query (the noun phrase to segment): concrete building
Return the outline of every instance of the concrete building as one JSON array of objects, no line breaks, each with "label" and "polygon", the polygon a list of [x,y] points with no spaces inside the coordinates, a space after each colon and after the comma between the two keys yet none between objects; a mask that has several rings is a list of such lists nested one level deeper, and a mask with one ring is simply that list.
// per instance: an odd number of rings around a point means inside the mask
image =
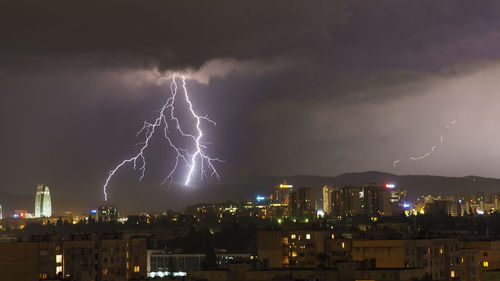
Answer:
[{"label": "concrete building", "polygon": [[341,188],[340,191],[335,191],[332,196],[332,215],[339,217],[348,217],[353,216],[360,215],[364,214],[363,207],[364,193],[362,187],[347,186]]},{"label": "concrete building", "polygon": [[[186,272],[196,270],[202,270],[205,264],[206,254],[204,253],[178,253],[168,252],[164,250],[147,250],[147,271],[149,277],[161,276],[162,275],[167,276],[175,274],[173,273]],[[223,269],[228,268],[229,264],[234,263],[250,263],[257,258],[249,253],[236,253],[218,252],[216,255],[216,264],[218,269]]]},{"label": "concrete building", "polygon": [[459,214],[458,204],[457,203],[450,200],[433,200],[433,201],[425,204],[425,213],[427,214],[441,217],[446,216],[458,216]]},{"label": "concrete building", "polygon": [[500,270],[489,270],[487,271],[483,271],[482,274],[482,281],[496,281],[500,280]]},{"label": "concrete building", "polygon": [[77,280],[86,281],[98,280],[105,281],[118,281],[132,279],[147,278],[147,243],[146,238],[138,237],[127,237],[122,234],[75,234],[68,240],[62,241],[63,249],[63,275],[67,278],[73,278]]},{"label": "concrete building", "polygon": [[109,204],[100,207],[97,212],[97,221],[106,223],[111,222],[116,222],[118,221],[119,213],[116,207],[113,206]]},{"label": "concrete building", "polygon": [[[336,186],[330,185],[325,185],[322,189],[322,194],[323,210],[326,215],[330,215],[338,213],[339,202],[340,188]],[[333,211],[336,210],[336,212]]]},{"label": "concrete building", "polygon": [[290,195],[293,191],[293,185],[288,184],[286,180],[284,180],[281,184],[277,185],[273,188],[272,201],[272,203],[276,204],[280,204],[289,205],[290,197]]},{"label": "concrete building", "polygon": [[231,264],[228,270],[210,270],[194,271],[188,272],[188,276],[194,280],[221,281],[280,281],[291,280],[314,281],[356,281],[353,279],[346,280],[338,278],[338,272],[334,270],[315,269],[313,268],[284,269],[252,270],[248,264]]},{"label": "concrete building", "polygon": [[58,235],[35,235],[31,237],[31,242],[37,242],[39,246],[39,266],[38,270],[42,279],[56,279],[59,275],[62,276],[63,272],[63,254],[61,237]]},{"label": "concrete building", "polygon": [[426,276],[432,278],[432,280],[451,280],[451,276],[456,274],[457,261],[460,257],[460,253],[457,239],[411,239],[407,240],[354,240],[352,254],[353,261],[363,261],[368,263],[371,268],[381,269],[396,268],[423,268]]},{"label": "concrete building", "polygon": [[291,193],[290,198],[290,202],[289,206],[290,208],[291,216],[299,220],[311,220],[316,217],[315,196],[314,188],[304,187],[297,190]]},{"label": "concrete building", "polygon": [[334,237],[330,231],[326,230],[286,229],[280,230],[258,231],[258,258],[265,268],[286,268],[290,267],[313,268],[327,264],[327,257],[322,261],[321,257],[325,254],[325,241]]},{"label": "concrete building", "polygon": [[461,249],[469,249],[470,252],[469,261],[472,265],[473,270],[468,270],[474,273],[469,280],[474,280],[474,278],[478,278],[475,280],[481,281],[481,277],[483,272],[487,271],[496,270],[500,270],[500,241],[461,241]]},{"label": "concrete building", "polygon": [[3,281],[35,281],[43,278],[45,276],[39,273],[39,247],[38,243],[26,242],[4,242],[0,244],[0,279]]},{"label": "concrete building", "polygon": [[391,196],[391,192],[395,185],[387,184],[365,184],[363,187],[363,206],[365,211],[365,215],[373,217],[382,216],[388,216],[392,215]]},{"label": "concrete building", "polygon": [[51,197],[50,194],[49,187],[43,184],[38,184],[37,189],[35,201],[35,218],[46,217],[51,217],[52,215]]}]

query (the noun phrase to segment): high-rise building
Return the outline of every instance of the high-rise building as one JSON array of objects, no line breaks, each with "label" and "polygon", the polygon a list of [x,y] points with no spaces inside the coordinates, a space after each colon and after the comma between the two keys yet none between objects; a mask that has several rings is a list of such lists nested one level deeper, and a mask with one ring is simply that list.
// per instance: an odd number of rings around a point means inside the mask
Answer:
[{"label": "high-rise building", "polygon": [[272,199],[273,203],[277,204],[281,204],[288,205],[290,200],[290,194],[292,193],[293,189],[293,185],[288,184],[286,180],[285,179],[282,183],[274,187],[273,193],[273,197]]},{"label": "high-rise building", "polygon": [[371,216],[388,216],[392,215],[392,208],[390,202],[391,190],[395,188],[393,184],[366,184],[363,186],[364,192],[364,202],[365,214]]},{"label": "high-rise building", "polygon": [[340,188],[332,185],[325,185],[322,190],[323,196],[322,200],[323,206],[323,210],[325,214],[330,215],[338,213],[333,210],[335,209],[336,211],[339,207]]},{"label": "high-rise building", "polygon": [[331,194],[333,190],[333,186],[329,185],[324,185],[322,191],[322,196],[323,210],[326,215],[329,215],[331,212]]},{"label": "high-rise building", "polygon": [[303,218],[310,219],[315,218],[316,214],[314,189],[307,187],[303,187],[291,193],[290,198],[290,207],[292,216],[298,218]]},{"label": "high-rise building", "polygon": [[50,194],[49,187],[43,184],[38,184],[35,202],[35,216],[36,218],[45,217],[51,217],[52,213],[51,204],[51,198]]},{"label": "high-rise building", "polygon": [[102,206],[100,207],[98,211],[97,218],[98,222],[115,222],[118,220],[118,216],[119,216],[117,208],[111,205],[107,204],[108,205]]},{"label": "high-rise building", "polygon": [[341,188],[339,192],[332,192],[332,215],[338,217],[346,217],[359,215],[363,214],[364,203],[363,205],[365,195],[363,188],[359,187],[351,186],[348,186]]}]

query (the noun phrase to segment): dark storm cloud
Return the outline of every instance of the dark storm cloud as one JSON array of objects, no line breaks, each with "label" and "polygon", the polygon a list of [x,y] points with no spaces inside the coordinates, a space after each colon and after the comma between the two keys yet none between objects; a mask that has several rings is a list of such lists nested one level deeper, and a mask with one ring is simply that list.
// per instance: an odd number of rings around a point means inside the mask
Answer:
[{"label": "dark storm cloud", "polygon": [[[500,2],[484,1],[479,4],[468,1],[97,1],[20,1],[0,2],[0,113],[3,185],[0,190],[32,192],[36,183],[43,180],[53,187],[57,194],[76,195],[93,202],[101,196],[101,185],[107,172],[116,162],[133,153],[135,132],[163,102],[168,84],[162,77],[169,70],[183,71],[189,75],[188,85],[198,109],[218,122],[217,126],[207,131],[207,140],[214,143],[210,150],[227,161],[221,168],[226,178],[234,173],[335,175],[347,171],[379,170],[400,173],[427,173],[453,175],[476,174],[494,176],[500,153],[494,146],[500,137],[493,128],[500,117],[497,109],[500,71],[496,63],[500,56]],[[156,188],[166,161],[159,157],[151,161],[152,172],[140,185],[132,172],[122,172],[110,192],[128,191],[123,196]],[[402,161],[398,170],[392,170],[392,161],[424,153],[439,139],[443,125],[456,119],[456,127],[446,132],[445,145],[439,146],[430,162]]]},{"label": "dark storm cloud", "polygon": [[323,67],[340,71],[384,67],[418,67],[426,69],[438,69],[450,63],[484,57],[497,56],[496,45],[500,41],[497,29],[500,4],[494,1],[486,1],[476,6],[464,1],[420,1],[416,2],[394,1],[151,1],[146,4],[142,1],[86,1],[82,2],[52,1],[26,1],[3,1],[0,10],[0,25],[2,60],[18,62],[20,58],[37,63],[41,60],[69,56],[98,57],[97,64],[142,65],[146,66],[157,65],[165,69],[199,66],[211,59],[224,58],[249,59],[262,57],[287,56],[323,62]]}]

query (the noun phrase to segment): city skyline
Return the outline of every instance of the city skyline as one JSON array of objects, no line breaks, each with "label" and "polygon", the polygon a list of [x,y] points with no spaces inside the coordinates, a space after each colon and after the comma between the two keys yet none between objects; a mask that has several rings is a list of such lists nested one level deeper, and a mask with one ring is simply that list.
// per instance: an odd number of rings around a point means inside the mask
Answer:
[{"label": "city skyline", "polygon": [[202,1],[136,0],[74,1],[0,0],[0,176],[0,281],[13,281],[500,281],[500,272],[500,100],[500,2],[460,0],[371,0],[275,0]]},{"label": "city skyline", "polygon": [[[472,9],[454,2],[405,5],[396,1],[385,2],[383,10],[373,3],[344,2],[286,5],[278,3],[215,4],[204,6],[205,13],[197,13],[198,6],[157,2],[140,10],[133,1],[119,14],[110,3],[100,3],[101,14],[83,5],[77,8],[65,2],[48,11],[43,3],[30,3],[42,13],[25,11],[19,3],[6,3],[0,14],[7,27],[0,30],[5,42],[0,48],[1,124],[4,134],[0,144],[6,148],[0,168],[5,176],[0,191],[28,194],[33,183],[48,182],[63,197],[75,196],[86,201],[100,200],[103,182],[119,160],[132,155],[139,139],[133,138],[140,128],[166,100],[170,82],[165,79],[175,72],[184,73],[196,112],[217,121],[217,126],[203,132],[208,151],[224,160],[219,167],[222,179],[254,174],[275,176],[306,175],[335,176],[346,172],[379,171],[403,175],[412,174],[499,177],[500,153],[496,148],[499,136],[495,126],[500,117],[496,105],[500,98],[496,93],[499,75],[496,27],[500,4],[492,2]],[[195,181],[192,187],[182,187],[184,181],[174,181],[171,187],[159,186],[176,157],[155,143],[149,153],[150,173],[139,183],[137,170],[122,170],[113,181],[111,191],[127,193],[143,190],[162,190],[162,197],[172,205],[178,204],[169,193],[180,188],[187,198],[212,182]],[[157,10],[178,11],[169,17],[159,16]],[[139,19],[132,26],[129,17]],[[111,26],[105,13],[114,19]],[[400,24],[389,24],[386,17]]]}]

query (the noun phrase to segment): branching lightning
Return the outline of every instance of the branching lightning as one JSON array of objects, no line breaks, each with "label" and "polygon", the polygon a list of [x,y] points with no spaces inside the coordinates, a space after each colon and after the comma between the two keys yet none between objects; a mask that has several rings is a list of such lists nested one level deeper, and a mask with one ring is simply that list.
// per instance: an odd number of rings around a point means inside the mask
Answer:
[{"label": "branching lightning", "polygon": [[[436,150],[437,146],[435,143],[428,152],[420,156],[414,156],[407,158],[410,160],[415,160],[413,161],[420,160],[421,160],[429,156]],[[445,130],[451,128],[456,122],[456,120],[454,120],[449,123],[443,126],[441,130]],[[402,160],[397,160],[393,162],[393,167],[396,168],[397,166],[401,161]],[[442,134],[440,134],[440,144],[443,144],[444,142],[444,135]]]},{"label": "branching lightning", "polygon": [[[107,188],[112,178],[119,169],[125,165],[132,163],[134,170],[139,170],[141,174],[139,179],[140,181],[144,178],[146,169],[146,158],[144,154],[148,147],[153,136],[158,132],[163,131],[162,135],[176,155],[174,164],[171,170],[168,171],[167,175],[161,184],[173,181],[174,175],[180,164],[184,164],[188,171],[183,182],[187,186],[191,181],[197,169],[199,169],[200,179],[208,178],[208,174],[212,177],[219,179],[219,175],[214,165],[217,162],[223,162],[221,159],[209,157],[206,151],[206,143],[202,142],[203,135],[202,126],[203,121],[215,126],[217,124],[206,116],[200,116],[195,112],[186,87],[186,80],[184,76],[181,76],[183,97],[188,106],[188,110],[195,122],[195,133],[189,133],[182,127],[178,118],[176,117],[174,104],[180,96],[178,92],[177,78],[174,74],[171,79],[170,89],[171,95],[167,100],[152,123],[145,121],[142,128],[137,132],[137,136],[144,134],[144,140],[137,144],[139,151],[136,155],[119,163],[114,169],[110,171],[103,187],[104,197],[106,201],[108,197]],[[194,152],[177,144],[171,136],[176,133],[185,138],[189,139],[194,147]],[[175,132],[170,131],[173,123]]]}]

